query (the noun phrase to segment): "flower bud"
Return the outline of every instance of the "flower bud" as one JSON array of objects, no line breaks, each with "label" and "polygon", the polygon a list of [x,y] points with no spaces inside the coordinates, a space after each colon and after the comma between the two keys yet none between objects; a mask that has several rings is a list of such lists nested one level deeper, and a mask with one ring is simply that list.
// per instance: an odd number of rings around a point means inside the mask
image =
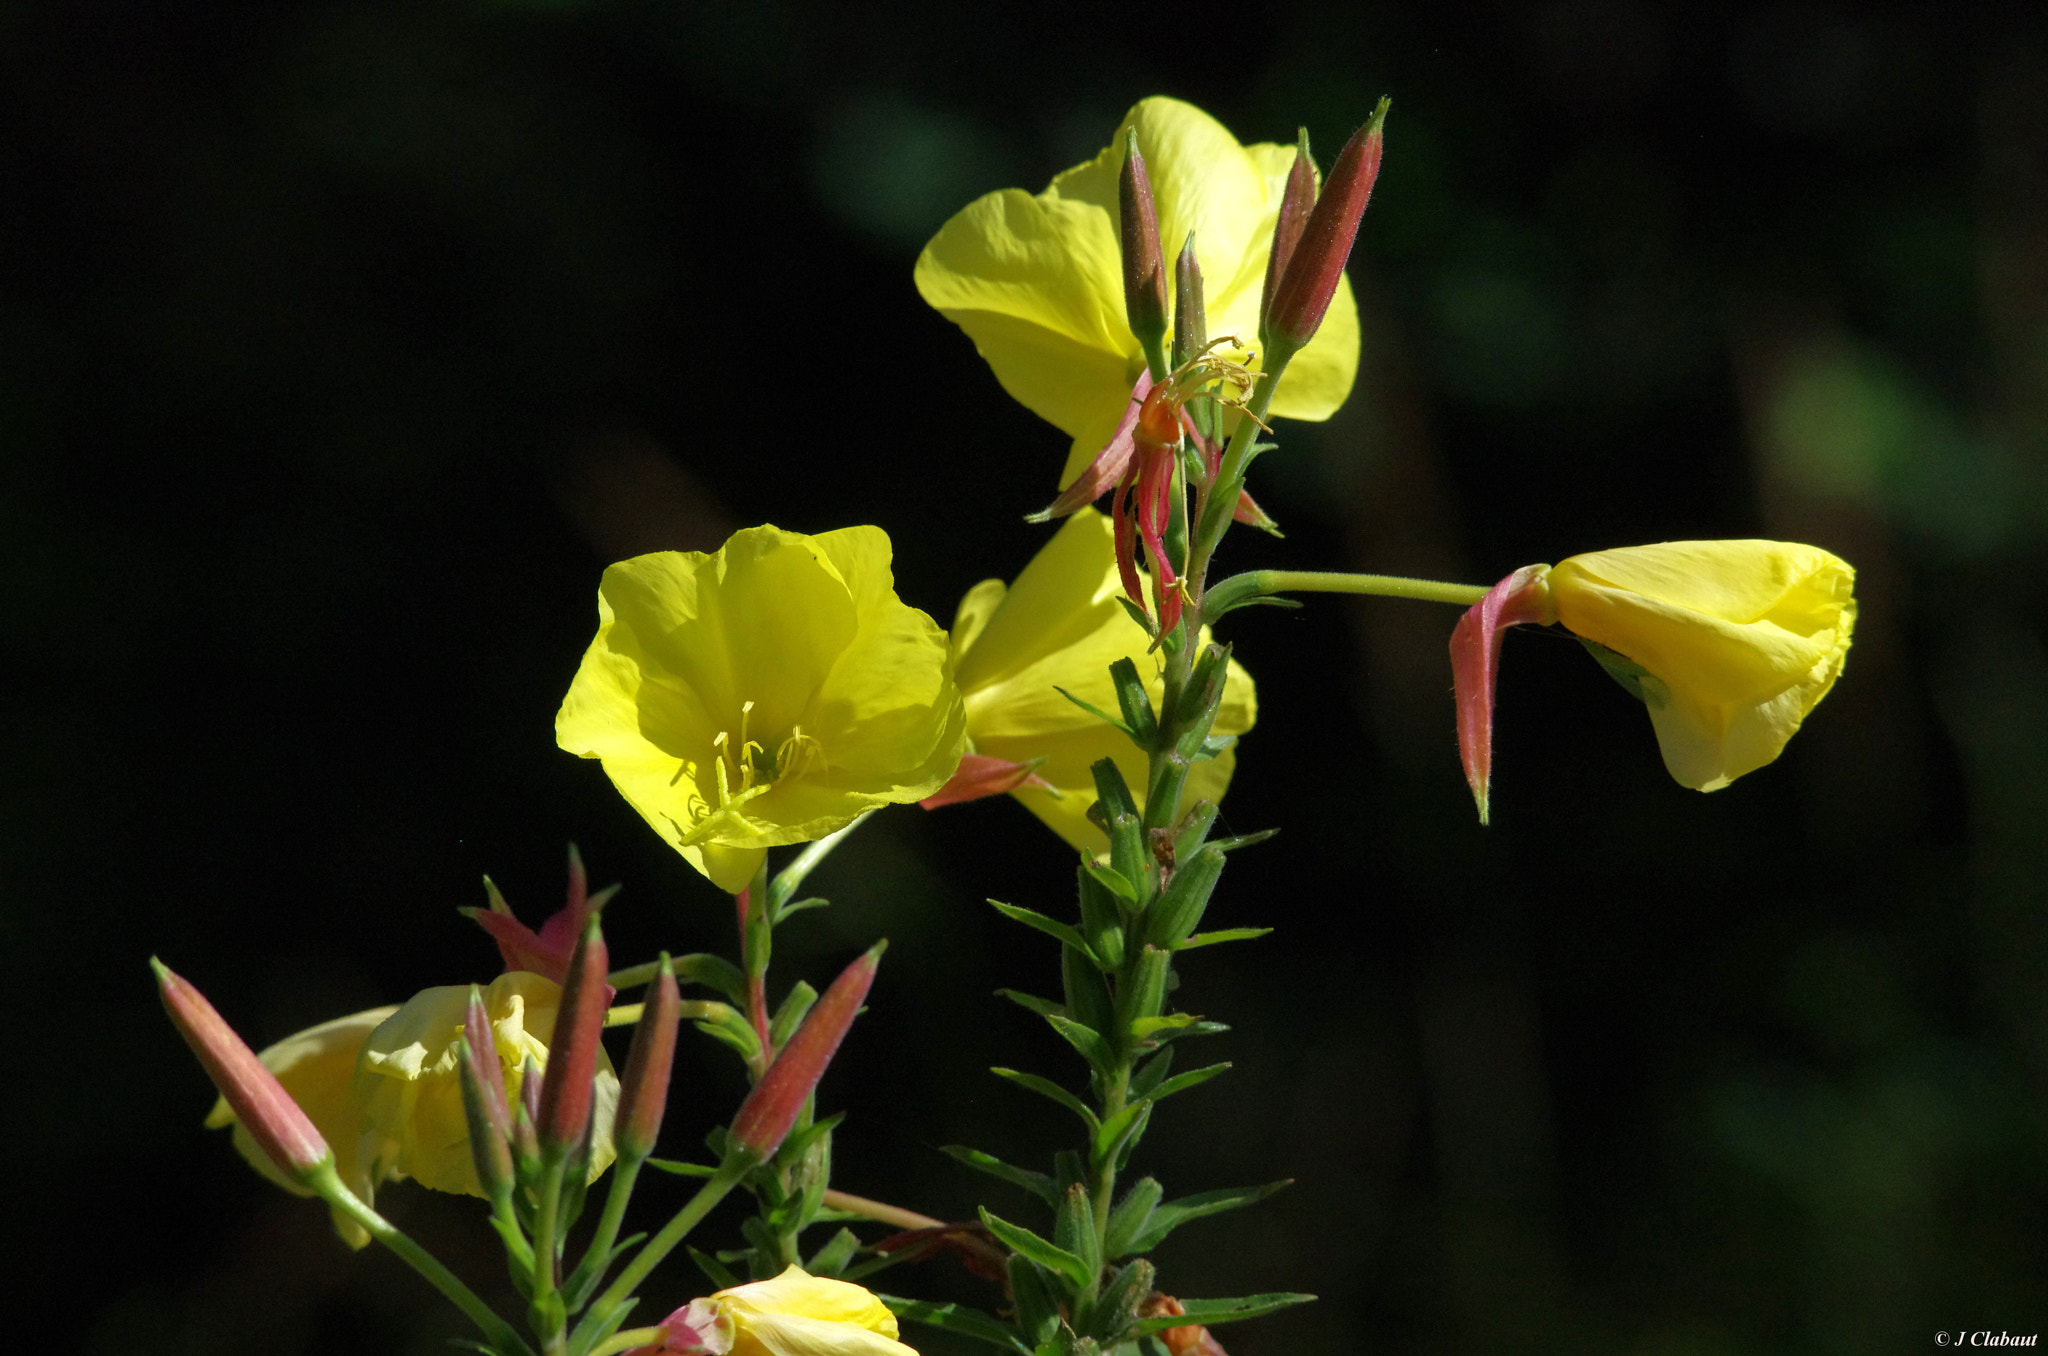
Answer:
[{"label": "flower bud", "polygon": [[1194,248],[1194,233],[1191,229],[1175,264],[1174,341],[1171,366],[1176,370],[1204,351],[1208,342],[1203,278]]},{"label": "flower bud", "polygon": [[872,984],[886,942],[880,942],[847,967],[820,998],[770,1068],[743,1103],[730,1126],[734,1144],[761,1160],[775,1154],[828,1066]]},{"label": "flower bud", "polygon": [[510,1144],[512,1124],[496,1042],[480,991],[472,985],[458,1052],[463,1102],[472,1156],[479,1183],[487,1197],[494,1200],[511,1190],[516,1180]]},{"label": "flower bud", "polygon": [[588,919],[571,961],[540,1093],[536,1122],[538,1139],[543,1151],[567,1152],[582,1141],[591,1118],[602,1028],[609,1000],[608,953],[596,915]]},{"label": "flower bud", "polygon": [[326,1141],[279,1081],[198,990],[152,957],[150,963],[158,979],[161,999],[169,1016],[241,1123],[281,1170],[302,1182],[334,1158]]},{"label": "flower bud", "polygon": [[1265,341],[1267,320],[1277,291],[1315,203],[1317,192],[1315,168],[1309,151],[1307,131],[1303,127],[1298,134],[1297,152],[1283,192],[1267,263],[1260,305],[1260,330],[1262,345]]},{"label": "flower bud", "polygon": [[622,1084],[621,1100],[614,1140],[620,1155],[637,1159],[650,1154],[655,1145],[665,1109],[681,1011],[679,989],[669,959],[665,952],[631,1045]]},{"label": "flower bud", "polygon": [[1128,324],[1155,367],[1167,326],[1166,313],[1167,296],[1164,261],[1159,236],[1155,200],[1143,157],[1138,147],[1135,127],[1127,132],[1125,159],[1119,179],[1119,225]]},{"label": "flower bud", "polygon": [[[1308,343],[1320,326],[1342,276],[1377,175],[1382,155],[1383,123],[1390,101],[1382,99],[1367,124],[1358,130],[1340,153],[1289,257],[1266,316],[1265,334],[1269,348],[1290,356]],[[1275,366],[1270,350],[1265,365],[1270,372]]]},{"label": "flower bud", "polygon": [[1043,757],[1021,762],[976,754],[968,754],[963,757],[959,769],[940,791],[920,802],[920,806],[928,810],[1013,792],[1025,786],[1050,790],[1051,784],[1038,775],[1038,769],[1047,760]]}]

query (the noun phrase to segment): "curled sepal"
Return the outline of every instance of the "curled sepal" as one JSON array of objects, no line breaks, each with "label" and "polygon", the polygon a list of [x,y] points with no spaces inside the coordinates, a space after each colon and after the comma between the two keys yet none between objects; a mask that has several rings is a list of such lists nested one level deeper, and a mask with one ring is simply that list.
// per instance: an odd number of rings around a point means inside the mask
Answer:
[{"label": "curled sepal", "polygon": [[957,771],[939,791],[917,803],[928,810],[1009,793],[1028,786],[1059,796],[1059,792],[1037,772],[1046,760],[1042,757],[1020,762],[971,753],[963,756]]},{"label": "curled sepal", "polygon": [[489,909],[463,908],[460,912],[483,928],[496,941],[508,972],[522,970],[540,974],[559,984],[565,983],[571,957],[590,913],[601,908],[618,887],[613,886],[592,894],[587,887],[587,875],[577,847],[572,843],[568,850],[568,882],[565,906],[547,919],[537,932],[519,921],[489,875],[484,878]]},{"label": "curled sepal", "polygon": [[811,1009],[803,1023],[736,1113],[729,1132],[734,1149],[761,1160],[771,1157],[781,1145],[834,1055],[871,987],[886,942],[880,942],[846,968]]},{"label": "curled sepal", "polygon": [[333,1162],[332,1150],[309,1117],[266,1066],[198,990],[153,957],[150,961],[166,1012],[244,1128],[284,1173],[304,1183]]},{"label": "curled sepal", "polygon": [[1530,623],[1548,624],[1557,620],[1547,583],[1550,566],[1532,565],[1516,570],[1493,587],[1463,615],[1454,630],[1450,645],[1456,703],[1458,740],[1461,759],[1483,825],[1489,821],[1491,731],[1501,632],[1509,626]]},{"label": "curled sepal", "polygon": [[1093,503],[1103,494],[1117,487],[1123,480],[1135,454],[1135,433],[1141,409],[1153,386],[1151,372],[1140,371],[1133,388],[1130,401],[1110,438],[1101,450],[1047,508],[1026,516],[1026,522],[1041,523],[1069,516]]}]

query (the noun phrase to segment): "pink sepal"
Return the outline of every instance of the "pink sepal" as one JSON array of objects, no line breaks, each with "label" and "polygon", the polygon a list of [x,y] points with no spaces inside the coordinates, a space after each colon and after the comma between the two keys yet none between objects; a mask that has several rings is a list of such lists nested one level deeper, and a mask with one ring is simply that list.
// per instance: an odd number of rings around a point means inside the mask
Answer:
[{"label": "pink sepal", "polygon": [[731,1351],[735,1338],[735,1326],[720,1304],[713,1299],[699,1298],[673,1312],[658,1325],[664,1333],[662,1341],[631,1350],[624,1356],[722,1356]]},{"label": "pink sepal", "polygon": [[564,907],[546,920],[537,932],[520,922],[496,887],[486,878],[490,908],[460,910],[490,934],[498,946],[507,971],[525,971],[540,974],[560,984],[566,983],[570,960],[589,914],[609,897],[610,888],[593,898],[587,888],[587,875],[579,852],[570,846],[567,895]]},{"label": "pink sepal", "polygon": [[1502,580],[1464,614],[1455,627],[1450,644],[1456,704],[1459,749],[1466,777],[1476,801],[1481,824],[1488,823],[1490,782],[1492,722],[1501,634],[1508,626],[1532,623],[1546,624],[1556,619],[1547,590],[1548,565],[1524,566]]},{"label": "pink sepal", "polygon": [[979,754],[966,754],[954,776],[933,795],[917,803],[927,810],[1007,793],[1027,785],[1049,790],[1052,786],[1035,772],[1043,761],[1015,762]]},{"label": "pink sepal", "polygon": [[1152,388],[1152,379],[1148,370],[1141,371],[1134,386],[1130,403],[1107,444],[1050,506],[1027,517],[1027,521],[1042,522],[1067,516],[1090,504],[1119,483],[1128,469],[1135,450],[1134,434],[1141,404]]},{"label": "pink sepal", "polygon": [[1256,502],[1247,491],[1241,491],[1233,516],[1236,522],[1249,525],[1275,535],[1279,535],[1278,524]]}]

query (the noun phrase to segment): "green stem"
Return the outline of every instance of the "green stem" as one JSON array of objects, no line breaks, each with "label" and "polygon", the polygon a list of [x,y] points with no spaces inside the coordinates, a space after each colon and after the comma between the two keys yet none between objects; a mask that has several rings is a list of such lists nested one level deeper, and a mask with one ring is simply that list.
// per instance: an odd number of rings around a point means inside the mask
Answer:
[{"label": "green stem", "polygon": [[627,1330],[614,1335],[588,1352],[585,1356],[610,1356],[639,1347],[655,1345],[662,1341],[666,1334],[664,1329],[658,1326]]},{"label": "green stem", "polygon": [[647,1276],[732,1189],[759,1160],[743,1154],[728,1154],[717,1171],[640,1252],[590,1307],[593,1313],[607,1312],[631,1294]]},{"label": "green stem", "polygon": [[371,1236],[410,1265],[463,1312],[504,1356],[532,1356],[532,1349],[513,1328],[431,1254],[355,1195],[341,1180],[330,1161],[305,1179],[307,1185],[333,1206],[360,1224]]},{"label": "green stem", "polygon": [[1233,584],[1239,579],[1248,580],[1247,591],[1259,595],[1270,595],[1285,592],[1319,592],[1379,596],[1445,603],[1468,607],[1481,601],[1490,590],[1486,587],[1382,575],[1324,572],[1261,570],[1237,576],[1224,584]]},{"label": "green stem", "polygon": [[1278,346],[1269,346],[1261,373],[1232,438],[1221,459],[1215,482],[1203,496],[1188,570],[1194,589],[1204,585],[1208,563],[1232,519],[1255,443],[1270,408],[1277,385],[1294,353]]},{"label": "green stem", "polygon": [[572,1303],[595,1287],[607,1268],[609,1255],[616,1240],[638,1175],[645,1156],[621,1154],[617,1159],[602,1214],[573,1280],[573,1288],[580,1293],[571,1296]]}]

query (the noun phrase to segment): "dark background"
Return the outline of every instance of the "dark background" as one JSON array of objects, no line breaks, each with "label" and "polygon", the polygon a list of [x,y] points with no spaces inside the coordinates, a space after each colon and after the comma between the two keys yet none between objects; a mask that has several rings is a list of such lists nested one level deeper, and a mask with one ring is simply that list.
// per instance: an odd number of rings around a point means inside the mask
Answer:
[{"label": "dark background", "polygon": [[[1935,1332],[2047,1327],[2048,894],[2043,526],[2048,512],[2048,44],[1951,6],[1548,4],[1104,8],[476,1],[467,4],[0,5],[0,625],[13,712],[0,735],[7,1169],[17,1342],[95,1353],[433,1352],[460,1321],[389,1257],[336,1245],[319,1208],[275,1193],[198,1125],[212,1094],[156,1007],[143,958],[161,953],[260,1045],[322,1018],[493,973],[495,953],[457,914],[490,871],[532,922],[556,906],[566,840],[625,890],[611,912],[616,957],[729,946],[730,907],[550,734],[606,561],[768,520],[803,531],[874,521],[893,535],[900,592],[945,622],[966,586],[1027,560],[1066,439],[1006,399],[960,334],[917,300],[909,266],[926,235],[975,193],[1045,180],[1096,151],[1135,98],[1164,91],[1200,102],[1246,140],[1288,140],[1304,121],[1326,161],[1380,93],[1394,96],[1385,171],[1353,265],[1369,349],[1356,394],[1328,425],[1290,425],[1256,477],[1288,540],[1233,542],[1231,561],[1492,580],[1521,564],[1634,541],[1757,534],[1818,542],[1858,565],[1862,615],[1846,677],[1778,764],[1710,797],[1669,782],[1640,709],[1560,636],[1519,632],[1506,645],[1493,829],[1475,826],[1453,754],[1444,608],[1330,599],[1230,622],[1263,706],[1225,811],[1230,829],[1286,832],[1236,860],[1211,919],[1278,928],[1267,941],[1191,955],[1182,1002],[1237,1028],[1202,1051],[1239,1068],[1163,1111],[1140,1159],[1176,1193],[1292,1176],[1299,1185],[1258,1210],[1190,1226],[1159,1252],[1165,1288],[1187,1296],[1304,1288],[1322,1303],[1223,1335],[1234,1352],[1866,1353],[1931,1349]],[[1021,809],[1005,803],[884,815],[814,879],[837,903],[790,926],[777,975],[821,981],[878,934],[894,946],[825,1099],[852,1112],[839,1140],[839,1184],[947,1217],[1032,1210],[933,1151],[955,1141],[1036,1162],[1070,1133],[1057,1112],[982,1072],[1004,1062],[1075,1078],[1074,1060],[992,989],[1051,986],[1049,949],[979,901],[1065,910],[1072,861]],[[482,1284],[495,1268],[471,1203],[396,1186],[382,1203]],[[742,1085],[722,1051],[688,1046],[668,1126],[675,1153],[729,1113]],[[888,1288],[977,1299],[977,1284],[943,1261]],[[680,1261],[650,1294],[668,1304],[704,1289]]]}]

